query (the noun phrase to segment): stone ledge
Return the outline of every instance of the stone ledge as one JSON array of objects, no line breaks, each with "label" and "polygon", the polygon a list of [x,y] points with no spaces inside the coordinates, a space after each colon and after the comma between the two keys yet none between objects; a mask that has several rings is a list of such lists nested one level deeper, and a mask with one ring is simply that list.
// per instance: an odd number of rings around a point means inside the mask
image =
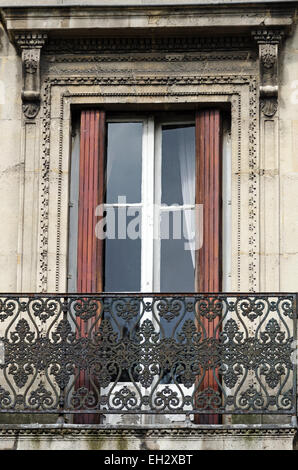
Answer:
[{"label": "stone ledge", "polygon": [[161,6],[165,5],[175,6],[196,5],[199,3],[201,5],[223,5],[268,3],[268,4],[292,2],[292,0],[267,0],[201,0],[198,2],[198,0],[84,0],[18,0],[1,0],[0,6],[7,7],[42,7],[51,6],[55,7],[85,6],[122,6]]},{"label": "stone ledge", "polygon": [[187,427],[179,426],[175,427],[155,426],[144,426],[140,427],[126,426],[109,427],[101,426],[64,424],[66,425],[0,425],[0,449],[23,450],[55,450],[62,449],[69,450],[74,448],[80,450],[239,450],[292,450],[296,432],[295,428],[285,426],[275,427],[245,426],[225,427],[191,426]]}]

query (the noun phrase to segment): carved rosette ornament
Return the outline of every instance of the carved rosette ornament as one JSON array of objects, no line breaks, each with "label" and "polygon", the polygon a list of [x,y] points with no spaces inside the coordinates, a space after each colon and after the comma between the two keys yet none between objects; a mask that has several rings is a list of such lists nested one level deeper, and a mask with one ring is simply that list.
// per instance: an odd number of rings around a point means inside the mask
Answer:
[{"label": "carved rosette ornament", "polygon": [[16,35],[16,43],[22,55],[23,75],[23,88],[22,92],[23,112],[26,118],[33,119],[37,116],[40,108],[40,62],[41,50],[47,39],[47,35],[44,33],[24,33]]},{"label": "carved rosette ornament", "polygon": [[284,35],[284,31],[276,30],[259,30],[251,32],[259,47],[260,75],[260,107],[263,114],[267,117],[273,118],[276,113],[278,106],[278,59],[279,45]]}]

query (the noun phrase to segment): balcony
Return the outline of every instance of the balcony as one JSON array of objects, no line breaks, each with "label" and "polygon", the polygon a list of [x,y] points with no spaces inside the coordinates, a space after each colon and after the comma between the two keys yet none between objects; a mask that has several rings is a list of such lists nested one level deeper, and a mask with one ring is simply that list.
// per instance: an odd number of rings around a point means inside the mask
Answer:
[{"label": "balcony", "polygon": [[297,319],[297,294],[128,294],[9,294],[0,296],[0,422],[10,423],[14,415],[18,415],[19,422],[31,415],[31,422],[60,420],[76,424],[110,424],[118,417],[134,416],[139,421],[150,414],[152,423],[170,419],[172,423],[178,422],[212,426],[234,421],[246,423],[249,416],[268,415],[277,427],[281,415],[287,418],[289,423],[296,426],[297,406],[297,368],[296,345]]}]

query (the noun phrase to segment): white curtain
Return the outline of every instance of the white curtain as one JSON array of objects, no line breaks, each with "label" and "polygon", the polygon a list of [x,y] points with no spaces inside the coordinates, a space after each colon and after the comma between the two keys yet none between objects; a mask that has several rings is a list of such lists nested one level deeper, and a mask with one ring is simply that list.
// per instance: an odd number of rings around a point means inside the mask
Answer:
[{"label": "white curtain", "polygon": [[[178,144],[179,154],[181,183],[182,191],[183,205],[195,205],[195,140],[193,136],[193,128],[182,128],[179,133]],[[186,232],[184,234],[187,239],[185,243],[185,249],[191,250],[191,254],[193,266],[195,269],[195,209],[184,210],[185,226]]]}]

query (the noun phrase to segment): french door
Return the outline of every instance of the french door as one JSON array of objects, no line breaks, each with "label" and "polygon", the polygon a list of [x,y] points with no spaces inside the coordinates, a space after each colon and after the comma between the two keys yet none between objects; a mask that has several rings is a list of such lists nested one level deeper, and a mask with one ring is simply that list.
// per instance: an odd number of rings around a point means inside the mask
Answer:
[{"label": "french door", "polygon": [[[194,253],[195,233],[195,124],[190,122],[174,123],[159,123],[153,116],[134,122],[107,122],[107,156],[106,201],[103,208],[107,214],[104,222],[109,233],[105,240],[105,264],[104,287],[106,291],[113,292],[139,291],[143,292],[193,292],[195,284],[195,258]],[[114,230],[108,230],[111,224]]]},{"label": "french door", "polygon": [[[100,110],[85,110],[81,112],[79,130],[74,136],[70,188],[69,290],[82,293],[109,292],[176,293],[199,292],[221,292],[222,264],[222,125],[221,112],[216,109],[209,109],[190,114],[161,117],[157,115],[111,116]],[[217,389],[218,377],[208,372],[204,379],[203,387]],[[210,335],[217,328],[215,322],[207,322],[205,326]],[[204,418],[204,422],[217,423],[219,418],[214,415]]]}]

